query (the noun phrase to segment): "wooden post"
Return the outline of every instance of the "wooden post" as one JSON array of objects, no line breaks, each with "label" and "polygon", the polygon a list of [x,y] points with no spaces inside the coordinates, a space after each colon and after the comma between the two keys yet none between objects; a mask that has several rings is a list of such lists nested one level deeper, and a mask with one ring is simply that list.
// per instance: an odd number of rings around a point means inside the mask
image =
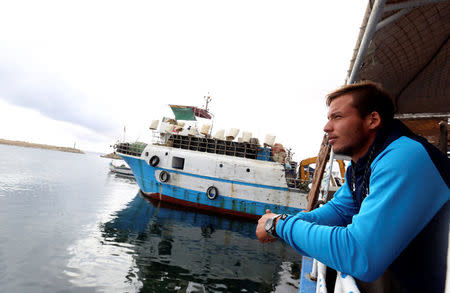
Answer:
[{"label": "wooden post", "polygon": [[319,153],[317,158],[316,165],[312,182],[312,186],[310,191],[307,197],[308,201],[307,211],[311,211],[317,205],[318,197],[323,177],[326,164],[329,158],[331,148],[328,143],[328,139],[326,134],[325,134],[322,141]]},{"label": "wooden post", "polygon": [[448,130],[447,125],[449,124],[445,121],[441,121],[439,122],[440,130],[440,150],[446,155],[447,155],[448,149]]}]

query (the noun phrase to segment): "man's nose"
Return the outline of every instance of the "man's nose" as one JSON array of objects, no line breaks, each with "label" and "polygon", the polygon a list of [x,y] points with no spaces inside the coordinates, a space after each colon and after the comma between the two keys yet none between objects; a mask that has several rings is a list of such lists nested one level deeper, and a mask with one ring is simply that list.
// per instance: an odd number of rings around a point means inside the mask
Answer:
[{"label": "man's nose", "polygon": [[324,131],[324,132],[328,133],[331,132],[332,129],[330,121],[328,121],[325,125],[323,129]]}]

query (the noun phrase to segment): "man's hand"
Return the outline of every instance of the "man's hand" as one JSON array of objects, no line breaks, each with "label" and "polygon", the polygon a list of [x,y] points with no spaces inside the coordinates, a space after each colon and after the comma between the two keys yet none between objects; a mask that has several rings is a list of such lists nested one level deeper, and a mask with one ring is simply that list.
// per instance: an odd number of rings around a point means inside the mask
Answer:
[{"label": "man's hand", "polygon": [[258,224],[256,230],[256,235],[259,241],[263,243],[272,242],[276,241],[279,238],[276,238],[269,236],[265,230],[265,224],[267,220],[268,219],[277,215],[273,213],[268,209],[267,209],[265,214],[258,220]]}]

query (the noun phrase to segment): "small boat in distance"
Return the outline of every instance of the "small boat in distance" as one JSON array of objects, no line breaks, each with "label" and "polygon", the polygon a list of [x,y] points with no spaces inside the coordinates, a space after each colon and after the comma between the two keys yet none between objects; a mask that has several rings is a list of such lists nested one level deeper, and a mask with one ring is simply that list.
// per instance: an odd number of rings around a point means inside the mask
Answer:
[{"label": "small boat in distance", "polygon": [[109,168],[112,173],[114,173],[125,176],[133,176],[133,172],[132,171],[125,161],[121,160],[112,160],[109,165]]},{"label": "small boat in distance", "polygon": [[150,143],[137,142],[131,143],[123,142],[115,144],[115,151],[130,167],[143,194],[149,197],[185,206],[236,216],[256,219],[268,209],[276,213],[287,213],[294,214],[306,208],[307,204],[306,193],[302,187],[307,186],[299,176],[297,165],[292,159],[292,152],[275,142],[275,136],[268,134],[262,146],[257,138],[253,138],[251,132],[245,132],[238,138],[239,130],[232,128],[225,134],[225,130],[220,130],[212,137],[210,125],[206,124],[199,131],[197,127],[181,121],[196,121],[196,117],[211,118],[207,107],[210,97],[206,97],[206,104],[205,108],[171,105],[175,119],[164,117],[161,123],[154,121],[150,127],[153,131],[154,141]]}]

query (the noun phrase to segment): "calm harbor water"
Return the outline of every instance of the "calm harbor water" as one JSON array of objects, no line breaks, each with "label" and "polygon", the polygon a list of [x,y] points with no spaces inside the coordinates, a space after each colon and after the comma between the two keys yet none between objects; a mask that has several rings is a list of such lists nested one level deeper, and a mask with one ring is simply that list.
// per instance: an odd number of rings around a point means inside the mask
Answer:
[{"label": "calm harbor water", "polygon": [[299,274],[299,257],[292,248],[280,241],[272,244],[259,244],[254,235],[256,223],[185,210],[150,201],[141,196],[139,189],[133,180],[117,176],[108,172],[109,160],[102,158],[97,154],[76,154],[12,146],[0,145],[0,292],[298,292]]}]

